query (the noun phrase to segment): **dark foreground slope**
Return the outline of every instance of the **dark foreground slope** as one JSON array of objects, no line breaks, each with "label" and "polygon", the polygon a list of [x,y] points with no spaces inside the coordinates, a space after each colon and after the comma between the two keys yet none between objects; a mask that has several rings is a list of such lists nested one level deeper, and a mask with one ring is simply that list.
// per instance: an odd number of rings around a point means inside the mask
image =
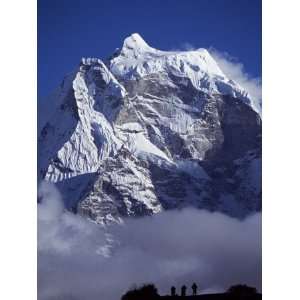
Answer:
[{"label": "dark foreground slope", "polygon": [[234,295],[230,293],[219,293],[217,294],[206,294],[195,296],[187,296],[183,297],[179,296],[163,296],[159,297],[162,299],[169,300],[218,300],[258,300],[262,299],[262,295],[258,293],[257,294],[249,295]]}]

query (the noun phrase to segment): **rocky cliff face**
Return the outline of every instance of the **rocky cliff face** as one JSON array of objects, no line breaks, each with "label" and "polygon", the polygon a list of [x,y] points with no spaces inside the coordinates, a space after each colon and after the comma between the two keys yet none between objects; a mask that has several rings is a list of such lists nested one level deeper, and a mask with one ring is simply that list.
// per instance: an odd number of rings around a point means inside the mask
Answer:
[{"label": "rocky cliff face", "polygon": [[243,217],[250,213],[261,209],[261,118],[255,110],[250,97],[244,89],[225,76],[206,49],[182,52],[168,52],[152,49],[137,33],[125,39],[122,49],[117,51],[106,62],[92,58],[82,59],[78,70],[67,76],[55,94],[47,100],[55,105],[53,113],[43,125],[38,143],[39,155],[39,178],[56,183],[63,195],[66,207],[101,223],[120,221],[123,217],[150,215],[165,209],[173,209],[191,206],[225,212],[236,217]]}]

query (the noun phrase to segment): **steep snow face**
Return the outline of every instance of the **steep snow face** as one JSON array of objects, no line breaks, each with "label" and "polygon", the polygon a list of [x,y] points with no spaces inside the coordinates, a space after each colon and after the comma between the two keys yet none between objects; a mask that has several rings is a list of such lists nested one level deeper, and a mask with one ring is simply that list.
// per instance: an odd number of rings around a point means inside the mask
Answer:
[{"label": "steep snow face", "polygon": [[123,46],[118,56],[114,57],[110,62],[110,69],[115,76],[124,80],[136,80],[144,77],[150,74],[154,74],[163,73],[181,77],[190,80],[194,87],[203,92],[208,93],[218,93],[238,97],[246,103],[250,105],[251,101],[247,92],[241,87],[233,81],[228,79],[219,67],[207,50],[201,48],[194,51],[160,51],[149,46],[139,35],[135,33],[125,39]]},{"label": "steep snow face", "polygon": [[102,62],[97,59],[83,59],[78,72],[72,80],[68,79],[69,84],[66,88],[67,92],[62,92],[62,99],[53,116],[43,129],[39,142],[41,162],[41,174],[45,179],[56,182],[82,174],[94,172],[98,169],[100,161],[112,155],[116,154],[117,150],[121,147],[121,143],[115,135],[110,121],[115,117],[116,110],[126,95],[125,89],[120,85]]},{"label": "steep snow face", "polygon": [[125,39],[122,49],[105,64],[99,58],[83,58],[77,70],[65,78],[63,82],[50,99],[53,103],[52,115],[43,124],[38,143],[39,157],[39,178],[56,183],[63,195],[67,208],[86,216],[99,223],[120,222],[123,217],[150,215],[165,209],[172,209],[190,206],[225,212],[236,217],[241,217],[260,209],[261,193],[260,180],[256,179],[260,172],[260,142],[261,122],[260,117],[251,106],[246,92],[225,76],[216,63],[205,49],[181,52],[170,52],[157,50],[151,47],[136,33]]}]

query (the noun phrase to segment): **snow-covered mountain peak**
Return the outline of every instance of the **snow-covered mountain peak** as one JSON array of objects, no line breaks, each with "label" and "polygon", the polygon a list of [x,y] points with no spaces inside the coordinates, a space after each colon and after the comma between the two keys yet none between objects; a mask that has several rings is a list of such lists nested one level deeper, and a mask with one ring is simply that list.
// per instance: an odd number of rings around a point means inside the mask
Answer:
[{"label": "snow-covered mountain peak", "polygon": [[124,40],[123,46],[121,51],[124,55],[133,54],[138,55],[136,54],[148,51],[155,50],[148,45],[138,33],[134,33],[128,37]]},{"label": "snow-covered mountain peak", "polygon": [[163,51],[152,48],[136,33],[125,39],[122,49],[118,51],[105,63],[100,58],[83,58],[77,69],[65,78],[55,93],[49,99],[53,106],[43,124],[39,139],[39,178],[56,183],[63,195],[67,208],[85,215],[99,223],[103,223],[129,216],[141,216],[156,213],[164,209],[179,208],[190,205],[215,211],[220,210],[239,217],[260,209],[260,183],[257,179],[260,173],[260,137],[261,127],[260,118],[254,110],[246,91],[224,75],[217,63],[206,49],[186,51]]},{"label": "snow-covered mountain peak", "polygon": [[108,67],[111,73],[120,81],[145,79],[154,74],[163,76],[171,84],[175,78],[188,82],[199,91],[209,94],[215,93],[216,94],[228,95],[239,98],[247,104],[251,106],[251,100],[246,90],[226,76],[220,68],[217,63],[207,50],[203,48],[187,51],[163,51],[153,48],[146,43],[139,34],[135,33],[125,39],[122,49],[113,56],[108,63]]},{"label": "snow-covered mountain peak", "polygon": [[[217,76],[222,78],[226,78],[225,74],[224,74],[210,54],[206,49],[202,48],[186,51],[164,51],[156,49],[148,45],[138,33],[134,33],[125,39],[121,50],[111,61],[111,65],[117,67],[112,69],[113,73],[115,71],[117,75],[123,74],[127,71],[132,75],[134,67],[137,67],[137,73],[142,77],[152,72],[161,71],[163,70],[167,72],[173,67],[179,67],[178,72],[184,73],[184,75],[188,75],[185,69],[185,65],[191,69],[191,71],[202,73],[206,73],[212,76]],[[125,67],[129,65],[131,66],[130,71]],[[146,69],[143,74],[142,74],[141,69]],[[117,68],[120,64],[120,68]]]}]

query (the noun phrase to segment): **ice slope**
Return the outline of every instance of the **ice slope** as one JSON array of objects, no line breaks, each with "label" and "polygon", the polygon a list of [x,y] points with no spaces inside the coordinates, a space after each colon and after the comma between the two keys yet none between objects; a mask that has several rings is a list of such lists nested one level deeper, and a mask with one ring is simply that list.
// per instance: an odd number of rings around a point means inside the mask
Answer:
[{"label": "ice slope", "polygon": [[121,143],[114,134],[113,128],[109,120],[114,117],[113,101],[108,100],[112,97],[115,102],[122,101],[127,92],[124,89],[115,79],[100,60],[87,59],[83,59],[78,71],[72,80],[68,79],[68,85],[63,87],[60,94],[63,99],[60,104],[56,109],[55,113],[44,128],[40,138],[41,166],[45,179],[55,182],[78,175],[87,173],[94,172],[98,169],[100,161],[116,153],[117,149],[121,148]]}]

